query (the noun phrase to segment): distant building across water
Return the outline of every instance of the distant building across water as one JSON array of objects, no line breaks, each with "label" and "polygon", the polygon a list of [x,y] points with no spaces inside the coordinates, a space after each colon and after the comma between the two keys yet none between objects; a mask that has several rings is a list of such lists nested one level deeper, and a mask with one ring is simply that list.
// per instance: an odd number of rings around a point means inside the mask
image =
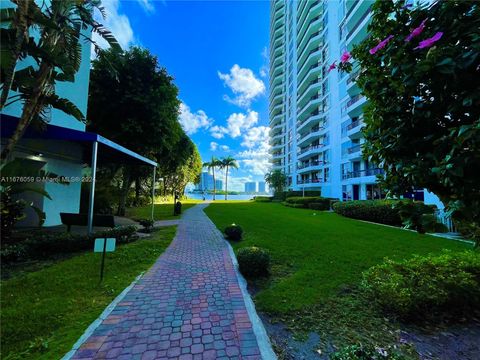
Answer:
[{"label": "distant building across water", "polygon": [[[195,190],[199,191],[203,191],[205,190],[209,191],[214,189],[214,185],[213,175],[207,172],[203,172],[200,177],[200,182],[195,186]],[[223,190],[223,181],[219,179],[215,179],[215,186],[216,190]]]},{"label": "distant building across water", "polygon": [[244,185],[245,189],[245,193],[256,193],[256,182],[246,182]]}]

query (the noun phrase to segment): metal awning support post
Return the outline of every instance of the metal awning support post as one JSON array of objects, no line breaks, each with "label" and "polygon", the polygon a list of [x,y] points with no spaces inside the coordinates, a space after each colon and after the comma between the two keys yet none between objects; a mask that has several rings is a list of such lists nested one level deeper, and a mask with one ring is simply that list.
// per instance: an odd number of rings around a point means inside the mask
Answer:
[{"label": "metal awning support post", "polygon": [[151,216],[151,220],[154,221],[154,210],[155,192],[155,186],[156,170],[156,166],[154,166],[153,169],[153,174],[152,191],[152,201]]},{"label": "metal awning support post", "polygon": [[91,179],[89,199],[88,216],[88,234],[91,234],[93,231],[93,220],[94,204],[95,188],[96,176],[97,164],[98,142],[94,141],[92,144],[92,153],[91,168],[92,172]]}]

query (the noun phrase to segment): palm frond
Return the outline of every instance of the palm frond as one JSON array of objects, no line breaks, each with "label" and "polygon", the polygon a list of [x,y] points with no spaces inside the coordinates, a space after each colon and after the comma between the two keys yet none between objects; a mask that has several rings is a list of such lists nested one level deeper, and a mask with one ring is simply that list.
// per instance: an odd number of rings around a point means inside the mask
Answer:
[{"label": "palm frond", "polygon": [[55,94],[48,94],[43,99],[45,105],[49,105],[64,112],[65,113],[72,116],[76,119],[80,121],[85,122],[86,121],[84,116],[80,109],[72,102],[68,99],[62,98]]}]

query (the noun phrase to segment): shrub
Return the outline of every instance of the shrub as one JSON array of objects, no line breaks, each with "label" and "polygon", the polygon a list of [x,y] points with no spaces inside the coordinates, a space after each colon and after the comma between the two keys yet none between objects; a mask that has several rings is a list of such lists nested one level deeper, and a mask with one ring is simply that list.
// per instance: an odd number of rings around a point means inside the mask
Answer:
[{"label": "shrub", "polygon": [[242,239],[243,231],[243,230],[239,225],[233,224],[228,226],[224,229],[224,233],[227,239],[234,241],[238,241]]},{"label": "shrub", "polygon": [[0,196],[0,208],[1,238],[2,242],[10,242],[13,229],[16,223],[26,217],[24,213],[26,205],[25,201],[20,199],[12,199],[11,195],[6,191],[1,191]]},{"label": "shrub", "polygon": [[131,225],[129,226],[119,227],[99,232],[94,233],[89,236],[69,233],[58,233],[34,232],[28,235],[28,237],[16,244],[11,245],[3,244],[0,254],[1,260],[6,262],[19,261],[31,259],[43,259],[54,255],[63,254],[93,249],[94,239],[105,237],[115,237],[117,240],[117,244],[128,243],[136,240],[137,236],[135,235],[137,230],[135,226]]},{"label": "shrub", "polygon": [[411,259],[398,262],[387,260],[384,264],[377,265],[364,272],[361,286],[371,298],[376,300],[385,310],[390,311],[403,318],[422,318],[437,314],[461,313],[466,314],[470,311],[477,308],[480,301],[480,253],[475,251],[455,252],[446,251],[441,255],[417,256]]},{"label": "shrub", "polygon": [[301,208],[303,209],[308,208],[303,204],[298,204],[283,202],[283,206],[284,205],[288,207],[297,208]]},{"label": "shrub", "polygon": [[269,274],[270,264],[270,254],[264,249],[256,247],[246,247],[240,249],[237,254],[238,261],[240,270],[243,275],[248,278],[255,278],[265,276]]},{"label": "shrub", "polygon": [[364,345],[351,345],[343,348],[333,354],[330,358],[332,360],[394,360],[406,360],[407,358],[400,354],[394,349],[390,348],[377,348],[371,345],[366,346]]},{"label": "shrub", "polygon": [[144,228],[145,232],[150,233],[154,225],[154,221],[150,219],[141,219],[138,221]]},{"label": "shrub", "polygon": [[1,262],[9,263],[12,262],[19,261],[25,258],[27,250],[26,249],[25,245],[24,245],[20,243],[16,243],[18,244],[14,244],[4,245],[0,251],[0,256]]},{"label": "shrub", "polygon": [[321,191],[317,190],[315,191],[309,190],[305,190],[307,191],[287,191],[285,197],[285,198],[294,197],[321,197]]},{"label": "shrub", "polygon": [[356,200],[354,201],[335,202],[333,205],[333,210],[337,213],[343,216],[361,220],[396,226],[403,224],[397,209],[392,208],[399,201],[395,200]]},{"label": "shrub", "polygon": [[273,198],[269,196],[255,196],[254,199],[255,202],[272,202],[272,200]]},{"label": "shrub", "polygon": [[110,229],[94,233],[90,236],[91,238],[106,237],[114,237],[117,239],[117,243],[128,243],[137,240],[138,237],[136,235],[137,230],[136,226],[132,225],[117,227]]},{"label": "shrub", "polygon": [[434,216],[434,212],[437,206],[431,205],[427,205],[422,202],[415,202],[407,200],[405,201],[400,201],[393,206],[398,212],[402,221],[403,225],[407,228],[415,230],[420,233],[431,232],[435,232],[437,221],[436,217]]},{"label": "shrub", "polygon": [[476,239],[480,239],[480,225],[477,223],[464,220],[457,220],[456,219],[455,224],[457,230],[464,238],[469,239],[475,240]]},{"label": "shrub", "polygon": [[326,198],[318,197],[299,197],[295,196],[293,197],[287,197],[284,205],[297,208],[310,208],[310,204],[322,204],[320,205],[316,205],[311,209],[322,210],[330,210],[330,205],[332,201],[337,201],[337,199]]},{"label": "shrub", "polygon": [[292,197],[319,197],[321,196],[321,192],[319,190],[315,191],[308,190],[306,191],[288,191],[276,192],[274,193],[273,200],[280,201],[285,201],[287,198]]},{"label": "shrub", "polygon": [[319,198],[318,202],[309,203],[308,207],[311,209],[316,210],[324,211],[329,210],[332,208],[333,203],[337,202],[338,201],[337,199],[327,198]]},{"label": "shrub", "polygon": [[312,203],[308,204],[308,207],[309,209],[323,211],[328,210],[330,209],[329,202],[328,203],[322,202],[323,203],[317,202],[319,203]]},{"label": "shrub", "polygon": [[285,201],[286,197],[286,192],[280,192],[276,191],[274,194],[273,199],[271,200],[276,201]]}]

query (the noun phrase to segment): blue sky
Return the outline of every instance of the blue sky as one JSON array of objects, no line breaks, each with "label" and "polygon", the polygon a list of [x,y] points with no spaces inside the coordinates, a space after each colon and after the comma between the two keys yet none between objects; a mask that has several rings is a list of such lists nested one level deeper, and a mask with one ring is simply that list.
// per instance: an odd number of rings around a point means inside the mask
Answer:
[{"label": "blue sky", "polygon": [[133,45],[139,45],[147,48],[158,57],[160,62],[174,78],[179,90],[182,103],[180,120],[185,130],[197,145],[204,161],[209,160],[212,155],[219,157],[230,155],[239,160],[240,169],[232,173],[229,189],[243,191],[243,182],[250,180],[260,181],[268,168],[268,65],[267,52],[269,37],[269,1],[193,1],[103,0],[108,16],[103,23],[113,32],[124,48]]}]

